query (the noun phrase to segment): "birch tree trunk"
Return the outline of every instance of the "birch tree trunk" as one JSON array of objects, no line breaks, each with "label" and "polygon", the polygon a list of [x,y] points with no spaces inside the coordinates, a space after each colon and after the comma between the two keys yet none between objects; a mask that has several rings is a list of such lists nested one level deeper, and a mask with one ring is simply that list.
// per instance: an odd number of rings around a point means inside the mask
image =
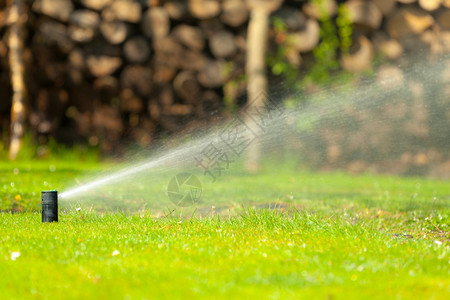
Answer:
[{"label": "birch tree trunk", "polygon": [[[255,107],[260,107],[264,106],[264,97],[259,96],[267,94],[267,80],[265,70],[265,58],[267,43],[267,37],[269,18],[269,13],[265,10],[256,8],[251,11],[250,16],[250,20],[248,28],[246,71],[248,82],[247,90],[248,104],[247,110],[251,110]],[[246,169],[251,172],[257,172],[260,168],[261,147],[259,138],[257,138],[247,147]],[[246,123],[257,136],[260,136],[261,131],[256,122],[251,118],[247,117]]]},{"label": "birch tree trunk", "polygon": [[269,15],[280,7],[283,1],[281,0],[247,0],[246,3],[250,11],[250,17],[247,34],[246,55],[247,93],[247,97],[248,101],[247,110],[251,112],[246,114],[246,123],[257,137],[247,148],[246,169],[251,172],[256,172],[260,169],[261,151],[261,145],[259,137],[262,133],[257,120],[262,116],[255,116],[256,111],[261,113],[266,104],[267,92],[267,88],[266,67],[265,60],[268,37],[269,19]]},{"label": "birch tree trunk", "polygon": [[26,96],[26,89],[24,77],[25,70],[23,56],[24,40],[24,31],[23,27],[26,22],[27,18],[24,5],[23,0],[10,0],[10,9],[8,18],[8,22],[10,26],[8,43],[9,47],[9,60],[11,84],[13,93],[12,99],[11,116],[11,134],[9,150],[9,157],[12,161],[16,158],[20,150],[24,133],[24,127],[26,119],[26,106],[25,102]]}]

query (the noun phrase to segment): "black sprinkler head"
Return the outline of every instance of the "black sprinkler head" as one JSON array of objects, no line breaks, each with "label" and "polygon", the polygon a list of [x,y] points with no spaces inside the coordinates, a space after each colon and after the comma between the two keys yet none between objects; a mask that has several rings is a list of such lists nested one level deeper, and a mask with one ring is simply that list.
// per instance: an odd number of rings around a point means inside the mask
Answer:
[{"label": "black sprinkler head", "polygon": [[42,191],[41,195],[42,201],[42,222],[58,222],[58,195],[56,190],[53,190],[49,191]]}]

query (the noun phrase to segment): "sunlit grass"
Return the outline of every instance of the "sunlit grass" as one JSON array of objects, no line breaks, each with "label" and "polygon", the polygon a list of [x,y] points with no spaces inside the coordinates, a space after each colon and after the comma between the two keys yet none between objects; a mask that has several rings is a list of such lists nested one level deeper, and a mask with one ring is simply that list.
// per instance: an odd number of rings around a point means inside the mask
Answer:
[{"label": "sunlit grass", "polygon": [[[300,172],[290,168],[269,169],[258,175],[229,172],[213,184],[203,178],[204,194],[199,208],[187,210],[171,207],[155,218],[152,211],[140,211],[133,214],[91,211],[91,207],[81,205],[81,210],[70,209],[60,213],[60,223],[41,224],[39,212],[9,213],[0,214],[0,290],[3,299],[38,298],[68,299],[91,298],[111,299],[228,298],[379,299],[447,299],[450,295],[449,183],[444,181],[415,178],[400,178],[368,175],[354,176],[338,173],[318,173]],[[0,163],[0,197],[2,210],[39,210],[40,191],[46,189],[63,189],[107,166],[94,163],[76,164],[57,162]],[[167,196],[162,193],[151,196],[167,203]]]}]

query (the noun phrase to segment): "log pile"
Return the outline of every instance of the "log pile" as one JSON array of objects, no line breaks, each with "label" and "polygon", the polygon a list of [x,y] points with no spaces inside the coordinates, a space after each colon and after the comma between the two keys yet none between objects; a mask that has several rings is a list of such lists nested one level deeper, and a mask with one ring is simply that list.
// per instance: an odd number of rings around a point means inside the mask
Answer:
[{"label": "log pile", "polygon": [[[244,66],[232,65],[228,63],[244,56],[245,49],[237,45],[237,38],[244,39],[244,29],[249,15],[244,1],[189,1],[87,0],[36,0],[32,3],[29,23],[37,25],[29,46],[34,56],[30,68],[30,79],[33,83],[30,89],[31,101],[30,124],[37,136],[56,135],[65,137],[68,141],[84,139],[94,145],[99,144],[104,152],[110,152],[124,139],[133,140],[146,147],[150,144],[155,133],[159,131],[176,132],[197,118],[208,118],[221,107],[222,87],[230,78],[231,73],[234,77],[243,75]],[[66,134],[72,132],[72,136]]]},{"label": "log pile", "polygon": [[[93,145],[101,145],[103,152],[113,152],[122,140],[135,141],[144,146],[149,146],[157,132],[176,133],[198,119],[206,120],[226,106],[223,99],[232,99],[235,104],[246,95],[245,84],[227,84],[239,81],[245,73],[246,34],[252,6],[272,4],[268,0],[35,0],[29,2],[28,35],[26,55],[29,93],[29,123],[37,137],[55,136],[62,142],[88,141]],[[340,62],[343,69],[354,72],[362,72],[372,68],[375,55],[381,52],[383,61],[404,64],[404,55],[422,49],[431,56],[450,52],[450,2],[446,0],[350,0],[346,1],[326,0],[315,2],[287,0],[271,14],[285,21],[288,36],[280,41],[270,29],[271,44],[267,51],[277,51],[275,46],[287,40],[291,41],[293,46],[287,58],[306,73],[313,59],[312,51],[320,42],[320,26],[325,15],[335,23],[339,5],[342,1],[353,25],[353,44],[348,53],[341,55]],[[0,96],[4,99],[11,99],[6,60],[8,50],[6,17],[8,13],[7,6],[0,1]],[[0,106],[0,114],[8,117],[10,105],[3,100]],[[402,78],[402,71],[395,69],[396,77]],[[8,127],[1,123],[2,130]]]}]

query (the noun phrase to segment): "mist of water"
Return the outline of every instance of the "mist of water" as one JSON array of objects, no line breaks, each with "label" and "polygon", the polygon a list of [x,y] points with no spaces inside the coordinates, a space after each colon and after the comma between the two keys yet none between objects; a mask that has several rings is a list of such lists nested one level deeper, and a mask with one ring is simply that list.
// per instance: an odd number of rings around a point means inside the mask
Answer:
[{"label": "mist of water", "polygon": [[[172,149],[161,150],[142,160],[129,163],[119,170],[109,170],[93,178],[89,178],[78,186],[66,189],[60,193],[60,199],[64,203],[92,201],[93,204],[100,199],[105,203],[114,202],[116,208],[126,203],[145,203],[144,208],[157,206],[161,208],[170,205],[166,192],[168,180],[178,172],[194,172],[205,182],[221,180],[221,178],[212,179],[207,176],[205,170],[199,167],[206,148],[213,143],[215,148],[226,155],[228,160],[227,164],[232,164],[234,168],[239,165],[244,152],[236,154],[226,142],[228,131],[232,127],[239,130],[258,127],[258,141],[264,149],[264,160],[270,160],[280,152],[295,148],[298,143],[306,143],[320,133],[315,130],[317,125],[326,122],[331,128],[347,121],[341,116],[350,110],[356,113],[364,111],[378,110],[386,104],[391,105],[402,101],[402,95],[411,92],[411,82],[417,82],[425,87],[421,95],[427,106],[437,102],[442,107],[450,107],[449,97],[435,93],[435,87],[449,86],[450,78],[447,83],[442,78],[443,65],[450,63],[446,60],[433,64],[425,63],[416,65],[404,71],[404,82],[402,86],[391,89],[382,85],[374,79],[367,79],[367,82],[356,87],[334,86],[310,96],[303,102],[298,101],[303,95],[298,92],[292,92],[284,86],[271,87],[268,97],[274,106],[270,112],[263,117],[250,122],[247,114],[238,114],[211,129],[198,130],[192,138],[183,138],[188,141]],[[392,115],[380,115],[376,118],[369,117],[361,122],[380,124],[380,130],[384,130],[382,124],[391,120]],[[447,124],[446,115],[435,116],[438,124]],[[230,167],[222,171],[229,175],[237,171]],[[438,127],[433,130],[442,130],[445,139],[448,129]],[[292,104],[289,108],[283,107],[286,99]],[[158,205],[146,200],[157,198]],[[210,199],[209,203],[214,203],[214,199]]]}]

